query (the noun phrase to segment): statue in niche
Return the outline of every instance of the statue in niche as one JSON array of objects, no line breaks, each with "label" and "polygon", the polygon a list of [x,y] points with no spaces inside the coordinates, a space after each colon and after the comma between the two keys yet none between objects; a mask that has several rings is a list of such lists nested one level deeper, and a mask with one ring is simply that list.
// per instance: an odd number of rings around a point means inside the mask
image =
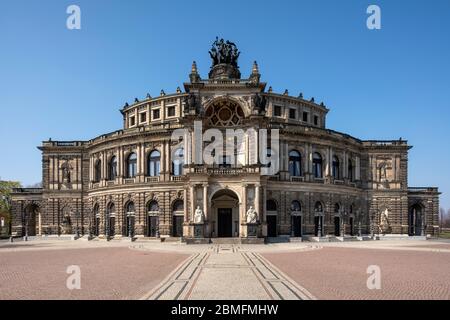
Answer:
[{"label": "statue in niche", "polygon": [[67,214],[64,214],[62,222],[62,233],[65,234],[71,234],[72,232],[72,224],[70,214],[66,213]]},{"label": "statue in niche", "polygon": [[252,224],[258,223],[257,222],[257,213],[253,207],[251,205],[250,207],[246,214],[246,219],[247,223]]},{"label": "statue in niche", "polygon": [[380,215],[380,222],[379,229],[380,233],[384,234],[389,233],[391,229],[389,219],[389,210],[386,208]]},{"label": "statue in niche", "polygon": [[197,206],[197,207],[194,214],[194,223],[196,224],[200,224],[204,223],[204,216],[203,212],[200,208],[200,206]]},{"label": "statue in niche", "polygon": [[62,166],[61,168],[62,172],[62,176],[64,184],[65,183],[70,183],[71,181],[71,170],[70,165],[67,160]]}]

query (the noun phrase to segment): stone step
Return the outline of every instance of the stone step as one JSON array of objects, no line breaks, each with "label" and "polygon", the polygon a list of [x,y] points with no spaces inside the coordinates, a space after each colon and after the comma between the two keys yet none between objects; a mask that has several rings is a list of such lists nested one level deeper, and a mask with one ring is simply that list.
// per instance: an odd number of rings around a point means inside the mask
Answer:
[{"label": "stone step", "polygon": [[211,243],[216,244],[239,244],[241,243],[241,239],[239,238],[211,238]]},{"label": "stone step", "polygon": [[178,242],[182,242],[182,237],[162,237],[161,240],[161,242],[173,242],[171,243]]},{"label": "stone step", "polygon": [[136,242],[161,242],[161,239],[160,238],[148,237],[137,237],[135,241]]},{"label": "stone step", "polygon": [[324,237],[308,236],[304,236],[302,237],[304,241],[313,242],[330,242],[330,237]]}]

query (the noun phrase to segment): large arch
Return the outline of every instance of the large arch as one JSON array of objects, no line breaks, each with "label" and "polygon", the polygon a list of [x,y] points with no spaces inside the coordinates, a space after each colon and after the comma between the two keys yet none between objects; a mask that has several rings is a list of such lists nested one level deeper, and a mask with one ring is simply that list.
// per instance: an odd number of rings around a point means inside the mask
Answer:
[{"label": "large arch", "polygon": [[184,200],[182,199],[178,199],[173,202],[171,207],[172,209],[172,236],[175,237],[182,237],[183,235],[184,210]]},{"label": "large arch", "polygon": [[241,125],[243,120],[247,115],[246,110],[243,108],[241,103],[230,97],[220,97],[215,99],[209,103],[205,105],[205,125],[215,127],[233,127]]},{"label": "large arch", "polygon": [[39,205],[35,203],[30,203],[32,204],[27,205],[24,210],[23,221],[23,234],[29,236],[36,236],[37,234],[41,234],[41,229],[40,224],[38,220],[40,220],[40,209]]},{"label": "large arch", "polygon": [[239,221],[240,203],[238,193],[229,189],[223,189],[215,192],[211,197],[211,212],[212,234],[213,237],[237,237],[239,234]]},{"label": "large arch", "polygon": [[425,213],[424,206],[420,203],[416,203],[410,207],[408,214],[408,232],[409,236],[420,236],[424,230],[425,228]]}]

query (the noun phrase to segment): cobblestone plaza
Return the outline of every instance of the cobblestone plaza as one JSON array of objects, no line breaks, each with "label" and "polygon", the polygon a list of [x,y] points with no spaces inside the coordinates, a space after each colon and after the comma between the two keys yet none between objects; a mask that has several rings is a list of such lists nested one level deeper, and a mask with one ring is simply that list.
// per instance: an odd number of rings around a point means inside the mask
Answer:
[{"label": "cobblestone plaza", "polygon": [[[248,299],[252,300],[367,299],[450,299],[450,274],[447,267],[450,262],[450,242],[438,241],[382,241],[314,244],[306,243],[282,243],[265,245],[217,244],[187,246],[180,243],[164,244],[155,242],[142,244],[71,241],[0,242],[1,271],[0,276],[0,299],[98,299],[203,300],[208,299],[231,300]],[[69,265],[80,266],[81,289],[69,290],[65,284],[70,275],[66,271]],[[380,267],[381,289],[369,289],[366,284],[369,276],[366,269],[373,264]]]}]

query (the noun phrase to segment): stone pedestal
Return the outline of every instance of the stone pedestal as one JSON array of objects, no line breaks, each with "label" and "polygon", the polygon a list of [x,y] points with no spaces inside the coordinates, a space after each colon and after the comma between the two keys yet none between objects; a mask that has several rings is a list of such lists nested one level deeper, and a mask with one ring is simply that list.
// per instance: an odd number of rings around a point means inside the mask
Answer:
[{"label": "stone pedestal", "polygon": [[258,236],[259,224],[257,223],[248,223],[244,225],[244,237],[249,238],[257,238]]},{"label": "stone pedestal", "polygon": [[204,223],[194,224],[193,227],[193,237],[196,238],[204,238],[205,231],[205,227]]}]

